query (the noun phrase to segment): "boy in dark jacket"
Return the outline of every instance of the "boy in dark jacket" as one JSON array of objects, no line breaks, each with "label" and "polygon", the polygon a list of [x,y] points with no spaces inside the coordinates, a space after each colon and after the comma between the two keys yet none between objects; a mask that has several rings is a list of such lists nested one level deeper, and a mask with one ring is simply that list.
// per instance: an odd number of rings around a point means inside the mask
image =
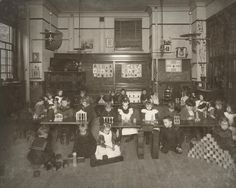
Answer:
[{"label": "boy in dark jacket", "polygon": [[90,158],[94,154],[96,150],[96,146],[97,144],[95,139],[91,133],[88,129],[87,123],[83,123],[79,125],[79,131],[76,136],[74,145],[73,152],[76,152],[78,157]]},{"label": "boy in dark jacket", "polygon": [[28,160],[34,165],[41,165],[45,164],[51,160],[54,156],[54,154],[50,145],[50,141],[48,137],[49,129],[50,128],[44,127],[40,127],[38,131],[37,132],[37,136],[34,140],[30,149],[30,151],[27,156]]},{"label": "boy in dark jacket", "polygon": [[165,127],[161,128],[160,135],[161,150],[164,153],[168,153],[170,150],[175,152],[176,153],[181,154],[182,152],[182,147],[181,149],[182,141],[181,136],[179,130],[175,127],[174,127],[172,118],[169,116],[165,116],[163,120],[164,126]]}]

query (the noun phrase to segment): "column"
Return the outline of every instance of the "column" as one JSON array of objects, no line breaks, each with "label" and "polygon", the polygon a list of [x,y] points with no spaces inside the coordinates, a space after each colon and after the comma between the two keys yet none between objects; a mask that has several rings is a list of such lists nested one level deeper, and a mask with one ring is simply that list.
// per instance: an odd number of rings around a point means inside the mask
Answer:
[{"label": "column", "polygon": [[193,35],[195,32],[196,34],[197,35],[193,36],[192,45],[192,63],[193,67],[192,71],[192,75],[194,75],[193,80],[193,81],[197,82],[199,87],[205,89],[206,89],[206,72],[207,62],[206,43],[207,45],[206,36],[206,11],[205,2],[195,1],[191,8],[192,10],[192,22],[191,27]]}]

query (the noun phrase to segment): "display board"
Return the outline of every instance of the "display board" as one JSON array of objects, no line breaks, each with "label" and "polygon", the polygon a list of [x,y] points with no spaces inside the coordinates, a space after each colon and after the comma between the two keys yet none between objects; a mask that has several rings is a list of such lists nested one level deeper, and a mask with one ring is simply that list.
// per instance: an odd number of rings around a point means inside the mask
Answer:
[{"label": "display board", "polygon": [[190,59],[184,59],[180,60],[178,59],[159,59],[158,62],[158,81],[169,82],[182,82],[182,81],[186,82],[187,81],[191,81],[191,68]]},{"label": "display board", "polygon": [[151,58],[150,54],[145,53],[135,54],[95,54],[58,54],[56,53],[52,59],[50,65],[51,70],[55,71],[72,70],[76,70],[76,62],[82,62],[82,71],[86,73],[86,88],[91,95],[98,95],[101,93],[107,93],[109,90],[125,88],[127,90],[135,91],[139,91],[143,88],[147,88],[150,86],[151,74]]},{"label": "display board", "polygon": [[113,64],[111,63],[107,64],[93,64],[93,76],[98,78],[105,77],[103,78],[113,77]]}]

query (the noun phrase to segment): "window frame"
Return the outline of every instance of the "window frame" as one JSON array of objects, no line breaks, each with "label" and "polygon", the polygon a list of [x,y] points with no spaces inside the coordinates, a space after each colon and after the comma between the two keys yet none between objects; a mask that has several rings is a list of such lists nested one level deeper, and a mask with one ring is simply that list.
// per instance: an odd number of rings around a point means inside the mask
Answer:
[{"label": "window frame", "polygon": [[[114,50],[117,51],[143,51],[143,45],[142,38],[143,38],[142,34],[142,18],[115,18],[114,23]],[[117,31],[116,24],[117,21],[122,22],[135,21],[133,22],[141,21],[141,27],[137,29],[136,27],[137,23],[135,23],[135,29],[134,33],[135,32],[139,29],[141,30],[140,32],[141,32],[140,38],[137,38],[136,41],[140,41],[140,46],[138,47],[117,47],[117,39],[116,34],[117,36],[116,29]],[[121,32],[118,34],[122,34]]]},{"label": "window frame", "polygon": [[[15,81],[17,76],[16,73],[16,67],[15,60],[16,52],[15,48],[16,44],[16,27],[15,29],[12,25],[4,23],[5,22],[0,22],[2,24],[6,25],[9,29],[9,39],[10,40],[6,41],[0,39],[0,45],[1,43],[0,50],[0,77],[1,81],[8,82]],[[3,64],[2,59],[2,54],[5,53],[5,60],[4,64]],[[2,65],[4,65],[5,65],[5,70],[6,71],[2,72]],[[9,52],[11,52],[11,57],[9,57]],[[3,77],[4,73],[6,75]]]}]

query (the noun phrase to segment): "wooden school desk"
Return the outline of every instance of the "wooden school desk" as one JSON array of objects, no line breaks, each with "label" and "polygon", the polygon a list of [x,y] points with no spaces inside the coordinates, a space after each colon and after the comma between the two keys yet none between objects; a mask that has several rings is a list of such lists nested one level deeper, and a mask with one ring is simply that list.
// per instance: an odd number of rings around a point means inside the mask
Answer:
[{"label": "wooden school desk", "polygon": [[[120,134],[123,128],[136,128],[138,129],[137,150],[137,155],[139,159],[143,159],[144,157],[144,132],[151,132],[152,134],[151,149],[151,155],[153,159],[158,159],[159,157],[159,150],[160,138],[159,140],[160,132],[160,128],[164,127],[162,121],[142,121],[140,122],[135,122],[137,123],[129,122],[115,122],[112,124],[112,128],[116,128],[120,130]],[[215,120],[205,118],[198,122],[190,121],[181,121],[179,125],[175,125],[176,127],[191,128],[197,128],[195,127],[204,128],[211,128],[216,126],[217,124]],[[50,122],[44,121],[46,122],[41,122],[41,125],[69,125],[67,126],[74,125],[78,125],[82,122]]]}]

